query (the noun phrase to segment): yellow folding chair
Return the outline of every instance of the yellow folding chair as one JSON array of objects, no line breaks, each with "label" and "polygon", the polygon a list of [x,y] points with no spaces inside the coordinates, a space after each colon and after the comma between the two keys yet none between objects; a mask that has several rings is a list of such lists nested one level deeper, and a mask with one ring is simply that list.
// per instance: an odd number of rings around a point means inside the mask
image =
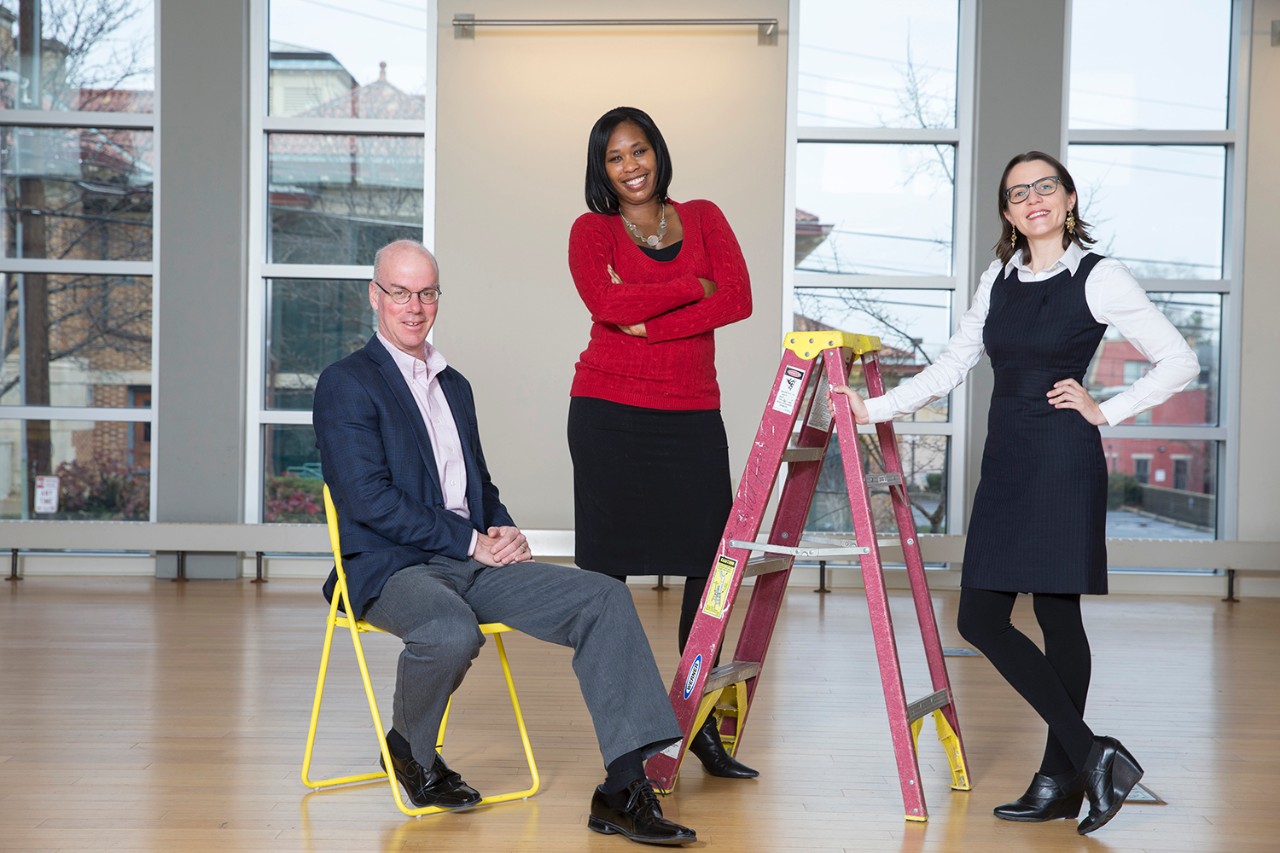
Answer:
[{"label": "yellow folding chair", "polygon": [[[407,804],[395,775],[383,771],[314,780],[309,775],[335,627],[347,627],[350,633],[384,767],[391,768],[392,762],[360,637],[361,633],[386,633],[368,622],[348,617],[352,612],[339,539],[337,512],[326,484],[323,491],[330,542],[335,562],[337,583],[328,614],[322,654],[301,772],[302,781],[308,788],[316,789],[387,778],[396,804],[405,815],[414,816],[438,813],[447,810],[437,806],[416,808]],[[528,798],[539,790],[540,780],[501,634],[514,630],[502,623],[483,623],[478,626],[483,634],[493,639],[501,664],[531,778],[530,786],[524,789],[482,797],[477,806]],[[447,706],[436,743],[443,747],[449,714]]]}]

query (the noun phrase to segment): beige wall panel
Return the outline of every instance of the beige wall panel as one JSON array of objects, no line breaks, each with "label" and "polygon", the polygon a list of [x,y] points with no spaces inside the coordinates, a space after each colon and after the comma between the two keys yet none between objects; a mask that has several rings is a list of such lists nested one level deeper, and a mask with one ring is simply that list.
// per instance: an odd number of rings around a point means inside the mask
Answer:
[{"label": "beige wall panel", "polygon": [[[445,0],[439,4],[436,217],[435,244],[444,292],[434,341],[475,387],[486,458],[505,502],[522,528],[567,529],[573,525],[572,478],[565,428],[574,365],[588,338],[589,320],[567,270],[569,226],[586,209],[583,194],[587,134],[597,117],[615,105],[633,105],[648,111],[662,129],[672,153],[674,199],[711,198],[723,209],[743,248],[752,278],[755,309],[752,318],[717,333],[718,365],[734,472],[742,470],[780,355],[783,232],[779,226],[784,194],[787,31],[786,0],[651,3],[642,9],[589,2],[487,2],[482,6]],[[474,40],[455,39],[450,21],[456,12],[486,18],[680,17],[778,17],[781,30],[775,45],[761,46],[752,26],[674,27],[477,28]]]},{"label": "beige wall panel", "polygon": [[1247,158],[1248,178],[1245,213],[1245,251],[1240,356],[1240,446],[1238,539],[1276,540],[1280,524],[1280,455],[1276,451],[1276,427],[1280,420],[1280,384],[1277,380],[1276,328],[1280,320],[1280,284],[1277,280],[1280,256],[1280,188],[1280,46],[1271,46],[1271,23],[1280,19],[1280,0],[1255,0],[1252,33],[1252,64]]}]

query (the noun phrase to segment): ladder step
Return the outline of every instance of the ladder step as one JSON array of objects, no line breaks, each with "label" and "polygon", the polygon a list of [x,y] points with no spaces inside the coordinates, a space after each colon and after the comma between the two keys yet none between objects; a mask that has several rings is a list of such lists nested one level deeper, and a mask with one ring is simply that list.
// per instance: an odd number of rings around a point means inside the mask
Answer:
[{"label": "ladder step", "polygon": [[907,710],[908,723],[913,722],[923,717],[950,704],[948,690],[939,690],[908,705]]},{"label": "ladder step", "polygon": [[784,450],[782,458],[784,462],[792,462],[819,461],[823,459],[825,454],[825,448],[819,447],[791,447]]},{"label": "ladder step", "polygon": [[734,661],[714,668],[708,676],[703,691],[704,695],[755,677],[759,674],[760,666],[759,662],[741,661]]},{"label": "ladder step", "polygon": [[749,560],[743,577],[752,577],[770,574],[791,568],[793,562],[792,558],[784,556],[776,557],[757,557]]},{"label": "ladder step", "polygon": [[825,545],[803,544],[796,546],[785,546],[766,542],[762,543],[751,540],[741,540],[731,539],[729,543],[731,547],[774,554],[783,554],[795,557],[815,557],[824,558],[835,556],[870,554],[870,548],[856,545],[856,543]]},{"label": "ladder step", "polygon": [[902,475],[897,473],[887,473],[885,474],[868,474],[864,476],[864,480],[867,486],[880,485],[898,486],[902,485]]}]

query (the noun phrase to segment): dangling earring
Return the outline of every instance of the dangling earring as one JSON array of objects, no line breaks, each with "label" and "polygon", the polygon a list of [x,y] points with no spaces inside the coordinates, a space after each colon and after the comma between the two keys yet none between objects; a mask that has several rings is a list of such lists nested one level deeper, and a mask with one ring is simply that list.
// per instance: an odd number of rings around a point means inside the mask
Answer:
[{"label": "dangling earring", "polygon": [[1068,211],[1065,224],[1067,232],[1074,235],[1076,228],[1076,222],[1073,211]]},{"label": "dangling earring", "polygon": [[1011,249],[1016,249],[1018,233],[1016,229],[1012,229],[1010,240],[1010,245]]}]

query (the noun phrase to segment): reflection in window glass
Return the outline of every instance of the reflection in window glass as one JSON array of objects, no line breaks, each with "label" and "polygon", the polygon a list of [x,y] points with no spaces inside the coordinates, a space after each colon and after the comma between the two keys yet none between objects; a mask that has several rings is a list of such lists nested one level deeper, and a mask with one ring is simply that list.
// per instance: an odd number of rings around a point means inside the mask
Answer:
[{"label": "reflection in window glass", "polygon": [[1107,536],[1113,538],[1170,539],[1214,539],[1216,534],[1218,477],[1218,442],[1169,438],[1103,438],[1103,444],[1109,472]]},{"label": "reflection in window glass", "polygon": [[0,363],[0,405],[135,407],[149,405],[149,396],[141,403],[135,389],[151,385],[152,295],[151,278],[84,275],[26,274],[0,274],[5,296],[2,342],[3,359]]},{"label": "reflection in window glass", "polygon": [[[1187,387],[1160,405],[1125,423],[1187,426],[1216,425],[1220,382],[1219,373],[1221,329],[1221,297],[1216,294],[1168,293],[1149,293],[1150,298],[1187,340],[1199,358],[1201,373]],[[1085,383],[1092,396],[1099,402],[1118,394],[1147,372],[1150,365],[1137,349],[1114,328],[1110,326],[1086,375]]]},{"label": "reflection in window glass", "polygon": [[424,119],[428,45],[426,3],[355,0],[271,0],[269,22],[270,42],[268,111],[270,115],[334,118]]},{"label": "reflection in window glass", "polygon": [[308,410],[312,408],[315,384],[323,368],[362,347],[371,335],[375,324],[368,296],[368,282],[276,279],[267,282],[268,338],[264,406],[269,409]]},{"label": "reflection in window glass", "polygon": [[[903,471],[908,484],[908,496],[917,530],[921,534],[942,534],[948,532],[946,518],[949,438],[944,436],[898,435],[898,443]],[[852,533],[853,529],[848,490],[844,475],[839,445],[834,436],[827,452],[804,531],[816,533]],[[871,487],[871,505],[877,536],[896,536],[898,529],[887,487]],[[862,435],[860,439],[864,473],[875,474],[884,473],[884,464],[877,441],[871,436]]]},{"label": "reflection in window glass", "polygon": [[1091,233],[1098,241],[1094,251],[1123,261],[1138,278],[1195,279],[1218,279],[1222,272],[1226,155],[1221,146],[1139,146],[1071,145],[1069,151],[1069,167],[1076,182],[1083,217],[1091,226]]},{"label": "reflection in window glass", "polygon": [[1074,129],[1148,129],[1221,130],[1227,126],[1228,80],[1230,61],[1232,3],[1215,0],[1182,0],[1175,8],[1163,0],[1128,0],[1118,3],[1107,0],[1073,0],[1071,6],[1070,127]]},{"label": "reflection in window glass", "polygon": [[[54,520],[147,520],[149,515],[149,477],[150,457],[149,432],[144,437],[141,424],[105,421],[0,420],[0,518]],[[38,496],[38,484],[46,487]],[[51,477],[57,477],[56,485],[46,478]]]},{"label": "reflection in window glass", "polygon": [[866,0],[806,0],[801,6],[799,68],[798,125],[806,126],[925,128],[955,127],[958,29],[958,3],[953,0],[902,0],[893,4]]},{"label": "reflection in window glass", "polygon": [[315,446],[315,433],[310,425],[268,425],[263,427],[264,491],[262,505],[262,522],[289,523],[324,523],[323,482],[319,453]]},{"label": "reflection in window glass", "polygon": [[0,0],[0,108],[141,113],[154,112],[154,7],[151,0],[113,0],[109,2],[41,2],[37,0]]},{"label": "reflection in window glass", "polygon": [[[880,353],[881,374],[887,389],[894,387],[924,369],[941,352],[950,336],[951,293],[947,291],[897,289],[893,290],[825,287],[795,287],[794,330],[834,329],[880,337],[883,348]],[[903,420],[944,421],[948,419],[949,397],[943,397]],[[855,364],[850,383],[855,386],[862,386],[860,362]]]},{"label": "reflection in window glass", "polygon": [[5,256],[17,258],[82,259],[144,261],[152,259],[154,133],[148,131],[111,129],[4,127],[0,129],[0,171],[3,175],[5,212],[3,220]]},{"label": "reflection in window glass", "polygon": [[879,275],[950,275],[953,262],[954,147],[937,145],[823,144],[799,144],[797,152],[796,270],[810,272]]},{"label": "reflection in window glass", "polygon": [[424,148],[423,137],[295,134],[269,135],[268,171],[270,215],[269,260],[276,263],[366,264],[380,246],[400,238],[422,239]]}]

